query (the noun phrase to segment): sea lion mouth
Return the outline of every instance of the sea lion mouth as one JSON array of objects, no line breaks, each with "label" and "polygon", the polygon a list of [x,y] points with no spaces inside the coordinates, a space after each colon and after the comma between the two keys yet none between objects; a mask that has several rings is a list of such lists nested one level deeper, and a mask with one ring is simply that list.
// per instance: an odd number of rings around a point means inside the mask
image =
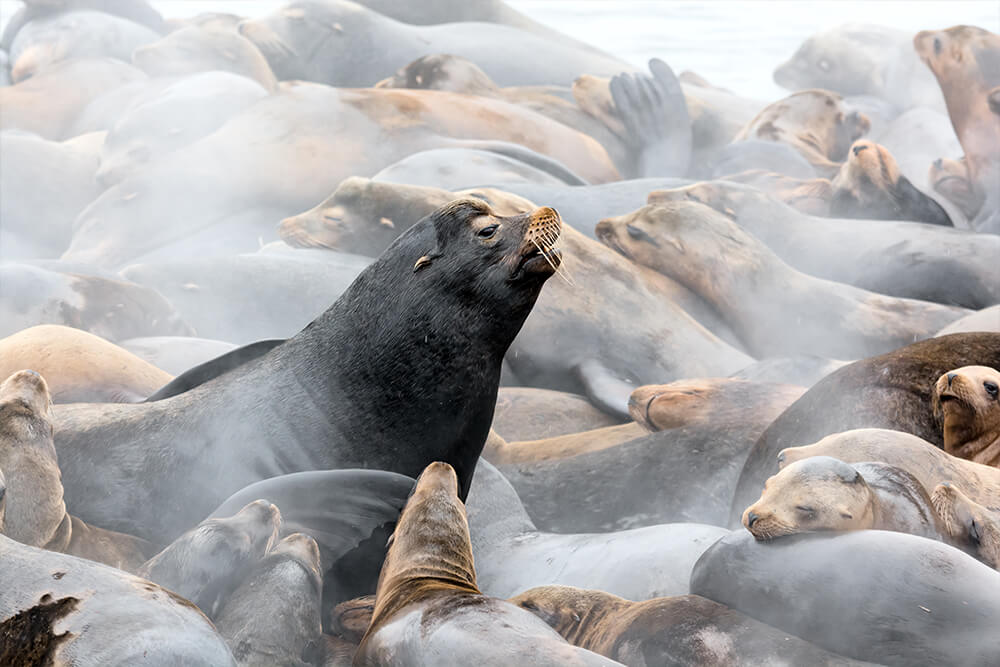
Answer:
[{"label": "sea lion mouth", "polygon": [[562,253],[559,249],[553,248],[544,250],[540,248],[535,248],[530,252],[522,256],[515,273],[515,277],[520,277],[524,275],[552,275],[558,268],[561,264]]}]

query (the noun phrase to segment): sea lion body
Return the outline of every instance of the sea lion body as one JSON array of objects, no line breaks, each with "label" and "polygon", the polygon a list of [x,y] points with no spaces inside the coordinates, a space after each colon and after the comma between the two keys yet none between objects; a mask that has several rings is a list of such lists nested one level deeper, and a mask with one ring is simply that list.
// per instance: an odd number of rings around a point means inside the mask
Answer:
[{"label": "sea lion body", "polygon": [[646,435],[649,431],[645,427],[634,422],[633,422],[547,438],[523,441],[501,442],[499,438],[487,443],[482,455],[486,459],[495,464],[526,463],[564,459],[583,453],[604,450]]},{"label": "sea lion body", "polygon": [[715,543],[700,559],[691,577],[692,593],[702,595],[841,655],[888,665],[993,664],[1000,660],[1000,639],[985,628],[1000,612],[1000,574],[955,548],[926,538],[888,531],[855,531],[832,535],[798,535],[760,544],[747,531],[737,531]]},{"label": "sea lion body", "polygon": [[509,600],[542,618],[573,644],[629,665],[667,665],[671,664],[745,666],[768,664],[853,665],[855,661],[838,656],[703,597],[692,595],[657,598],[636,603],[601,591],[558,586],[542,586],[523,593]]},{"label": "sea lion body", "polygon": [[570,586],[595,586],[602,590],[634,600],[687,593],[691,569],[703,551],[728,531],[717,526],[695,523],[669,523],[612,532],[576,533],[555,533],[539,531],[525,510],[513,487],[496,468],[484,460],[480,460],[467,507],[477,568],[477,583],[486,594],[506,598],[533,587],[551,583]]},{"label": "sea lion body", "polygon": [[163,32],[166,28],[163,18],[146,0],[28,0],[23,8],[13,15],[5,27],[0,42],[0,49],[9,50],[15,38],[22,28],[32,21],[64,12],[90,10],[101,12],[122,18],[144,26],[158,33]]},{"label": "sea lion body", "polygon": [[943,427],[944,450],[951,455],[1000,468],[1000,389],[1000,371],[993,367],[974,365],[950,370],[941,375],[935,383],[933,397],[933,409],[936,417],[940,417]]},{"label": "sea lion body", "polygon": [[452,468],[437,461],[429,465],[421,475],[396,528],[379,580],[371,624],[360,643],[354,665],[470,664],[503,665],[528,661],[534,665],[608,665],[619,664],[570,645],[538,618],[505,601],[483,595],[477,587],[465,509],[458,497],[458,480]]},{"label": "sea lion body", "polygon": [[121,348],[93,335],[78,329],[53,325],[42,325],[26,329],[0,340],[0,377],[7,377],[21,368],[31,368],[46,378],[53,402],[61,403],[84,402],[136,402],[143,399],[171,380],[172,376]]},{"label": "sea lion body", "polygon": [[505,440],[509,442],[555,437],[575,433],[581,430],[591,430],[615,425],[618,421],[596,408],[583,396],[550,390],[524,387],[503,387],[499,390],[492,428]]},{"label": "sea lion body", "polygon": [[[479,184],[490,183],[504,185],[508,183],[536,183],[553,187],[571,184],[557,175],[538,168],[527,162],[495,152],[470,148],[438,148],[409,155],[376,173],[371,179],[381,182],[436,187],[452,190],[458,190]],[[454,164],[463,164],[462,170],[456,170]]]},{"label": "sea lion body", "polygon": [[[463,496],[491,422],[503,355],[558,261],[558,253],[538,250],[529,238],[548,245],[560,228],[557,214],[547,207],[515,217],[496,218],[482,201],[462,200],[443,207],[417,224],[360,274],[343,296],[301,332],[267,354],[175,397],[136,406],[61,406],[56,415],[56,438],[69,496],[81,515],[167,540],[204,515],[226,495],[254,481],[293,471],[367,466],[415,475],[429,457],[450,459],[461,472]],[[78,472],[102,460],[108,461],[99,489]],[[136,476],[115,464],[116,459],[150,471],[139,485],[128,482]],[[405,442],[434,443],[431,449],[401,445]],[[173,491],[182,480],[187,491],[182,499]],[[443,372],[453,379],[447,383],[436,382]]]},{"label": "sea lion body", "polygon": [[[889,353],[855,362],[839,369],[816,384],[767,427],[749,454],[735,492],[731,516],[734,524],[745,508],[757,498],[765,479],[777,469],[777,456],[782,449],[816,441],[830,434],[858,428],[879,428],[900,430],[917,436],[933,444],[943,445],[939,426],[934,419],[931,408],[933,384],[941,374],[952,368],[970,364],[995,365],[1000,363],[1000,334],[971,333],[951,335],[919,342]],[[875,457],[849,460],[830,454],[847,462],[866,461],[882,461],[902,468],[915,475],[926,488],[933,488],[937,481],[929,483],[904,465]]]},{"label": "sea lion body", "polygon": [[868,529],[896,531],[940,540],[944,539],[943,526],[939,523],[928,492],[910,473],[892,466],[874,462],[850,464],[828,457],[811,457],[785,466],[766,482],[761,498],[743,512],[743,525],[759,540],[770,540],[802,532],[861,530]]},{"label": "sea lion body", "polygon": [[942,336],[954,333],[973,332],[995,332],[1000,333],[1000,304],[977,311],[959,319],[945,327],[936,334]]}]

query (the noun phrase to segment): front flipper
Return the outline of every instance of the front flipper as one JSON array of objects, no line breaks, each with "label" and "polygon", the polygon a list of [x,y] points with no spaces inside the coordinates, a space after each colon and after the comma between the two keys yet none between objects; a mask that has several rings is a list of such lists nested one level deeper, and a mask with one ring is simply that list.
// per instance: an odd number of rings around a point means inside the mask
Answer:
[{"label": "front flipper", "polygon": [[634,178],[661,176],[685,176],[689,165],[692,147],[692,128],[685,98],[679,81],[666,63],[654,58],[648,63],[653,77],[642,74],[621,73],[611,79],[609,86],[617,111],[626,129],[628,142],[635,158],[635,173],[630,175]]},{"label": "front flipper", "polygon": [[609,414],[620,418],[624,421],[631,420],[628,408],[629,398],[638,385],[623,380],[599,361],[594,359],[588,359],[575,367],[574,372],[586,395],[594,406]]}]

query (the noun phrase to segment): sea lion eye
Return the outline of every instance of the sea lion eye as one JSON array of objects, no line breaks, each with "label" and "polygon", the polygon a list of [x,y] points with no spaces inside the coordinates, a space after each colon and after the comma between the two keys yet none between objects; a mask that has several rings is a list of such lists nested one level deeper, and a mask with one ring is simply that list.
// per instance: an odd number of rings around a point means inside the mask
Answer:
[{"label": "sea lion eye", "polygon": [[480,230],[477,235],[482,238],[492,238],[500,226],[496,224],[492,224]]},{"label": "sea lion eye", "polygon": [[815,509],[810,507],[804,506],[796,506],[795,509],[804,514],[811,515],[815,514]]},{"label": "sea lion eye", "polygon": [[993,400],[997,400],[998,396],[998,385],[989,381],[985,381],[983,385],[987,393]]},{"label": "sea lion eye", "polygon": [[828,72],[831,68],[829,61],[825,59],[821,59],[817,64],[819,68],[825,72]]},{"label": "sea lion eye", "polygon": [[934,41],[933,46],[935,54],[938,55],[941,53],[942,46],[941,42],[939,38],[935,38]]}]

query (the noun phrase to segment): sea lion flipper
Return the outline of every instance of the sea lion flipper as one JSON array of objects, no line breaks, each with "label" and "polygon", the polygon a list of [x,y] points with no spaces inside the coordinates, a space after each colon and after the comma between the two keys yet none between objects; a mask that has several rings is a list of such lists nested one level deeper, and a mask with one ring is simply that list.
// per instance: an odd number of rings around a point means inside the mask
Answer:
[{"label": "sea lion flipper", "polygon": [[665,61],[653,58],[649,63],[652,76],[624,73],[614,76],[609,85],[611,95],[618,113],[624,123],[635,158],[635,177],[662,176],[684,176],[689,165],[692,143],[692,129],[685,98],[679,82]]},{"label": "sea lion flipper", "polygon": [[586,395],[595,406],[609,414],[619,417],[625,420],[631,419],[628,410],[628,401],[636,386],[619,378],[599,360],[589,359],[576,366],[574,371],[584,388]]},{"label": "sea lion flipper", "polygon": [[954,227],[953,223],[945,210],[939,203],[916,188],[906,177],[901,175],[896,185],[895,197],[904,220],[916,220],[936,225]]},{"label": "sea lion flipper", "polygon": [[285,341],[285,339],[266,339],[245,345],[189,369],[176,377],[147,398],[144,402],[149,403],[165,399],[185,392],[265,354]]}]

